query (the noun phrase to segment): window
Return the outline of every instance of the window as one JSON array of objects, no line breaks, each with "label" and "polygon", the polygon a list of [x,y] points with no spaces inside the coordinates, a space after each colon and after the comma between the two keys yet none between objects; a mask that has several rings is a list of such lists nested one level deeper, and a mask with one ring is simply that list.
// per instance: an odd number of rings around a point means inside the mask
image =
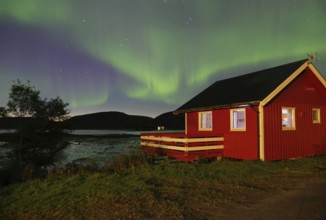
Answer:
[{"label": "window", "polygon": [[246,129],[246,122],[245,109],[243,108],[241,109],[234,109],[230,111],[230,115],[231,119],[230,121],[231,123],[230,128],[231,126],[231,130],[245,131]]},{"label": "window", "polygon": [[295,128],[295,109],[293,108],[283,107],[282,110],[282,129],[285,130],[294,130]]},{"label": "window", "polygon": [[199,130],[212,130],[212,112],[210,111],[206,112],[199,112]]},{"label": "window", "polygon": [[320,109],[315,109],[317,108],[313,109],[312,110],[312,119],[313,123],[320,123]]}]

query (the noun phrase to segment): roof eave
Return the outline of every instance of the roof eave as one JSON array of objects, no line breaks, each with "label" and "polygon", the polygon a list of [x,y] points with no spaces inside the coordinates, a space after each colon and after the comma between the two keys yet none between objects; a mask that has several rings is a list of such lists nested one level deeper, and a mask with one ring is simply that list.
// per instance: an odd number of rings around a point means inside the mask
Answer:
[{"label": "roof eave", "polygon": [[245,102],[235,103],[220,105],[214,106],[202,107],[186,109],[177,110],[172,113],[176,115],[181,113],[196,112],[207,111],[221,109],[237,108],[249,106],[254,106],[259,105],[261,101],[249,101]]}]

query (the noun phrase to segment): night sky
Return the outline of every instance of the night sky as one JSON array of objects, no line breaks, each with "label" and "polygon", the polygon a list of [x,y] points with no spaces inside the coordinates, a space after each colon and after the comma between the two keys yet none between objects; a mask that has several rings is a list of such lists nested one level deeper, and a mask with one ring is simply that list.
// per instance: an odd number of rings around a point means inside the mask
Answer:
[{"label": "night sky", "polygon": [[54,98],[59,96],[66,102],[70,103],[71,115],[75,115],[103,111],[120,111],[130,114],[153,116],[176,109],[216,80],[247,73],[307,58],[307,52],[317,52],[317,59],[314,66],[326,77],[326,0],[162,0],[0,0],[0,106],[6,106],[10,86],[15,79],[28,80],[40,91],[42,97]]}]

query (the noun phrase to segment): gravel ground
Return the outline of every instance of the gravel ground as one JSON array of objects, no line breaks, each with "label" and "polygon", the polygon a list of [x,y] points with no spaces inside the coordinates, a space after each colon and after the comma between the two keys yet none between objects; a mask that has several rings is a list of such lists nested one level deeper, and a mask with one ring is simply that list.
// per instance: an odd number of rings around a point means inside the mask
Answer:
[{"label": "gravel ground", "polygon": [[318,177],[314,177],[308,178],[303,181],[296,184],[293,189],[286,191],[282,191],[262,193],[254,196],[248,200],[237,204],[225,205],[213,210],[190,210],[186,212],[184,218],[189,219],[246,219],[261,220],[259,219],[270,220],[274,219],[281,220],[287,220],[294,219],[298,220],[313,219],[326,219],[326,171],[319,171]]}]

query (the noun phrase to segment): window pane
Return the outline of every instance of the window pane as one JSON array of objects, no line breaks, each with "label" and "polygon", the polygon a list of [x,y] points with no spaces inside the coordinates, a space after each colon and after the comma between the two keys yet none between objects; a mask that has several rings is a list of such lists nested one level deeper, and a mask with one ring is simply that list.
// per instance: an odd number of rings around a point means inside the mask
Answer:
[{"label": "window pane", "polygon": [[237,125],[238,127],[236,128],[245,128],[245,111],[243,110],[238,110],[237,113],[238,114],[237,119]]},{"label": "window pane", "polygon": [[237,111],[233,111],[233,128],[238,128],[237,122],[238,120],[238,116]]},{"label": "window pane", "polygon": [[282,126],[285,127],[289,127],[289,113],[288,109],[282,109]]},{"label": "window pane", "polygon": [[320,123],[320,109],[313,109],[312,112],[312,117],[313,123]]},{"label": "window pane", "polygon": [[293,128],[295,127],[294,118],[295,118],[294,115],[294,109],[292,108],[282,108],[282,127],[285,128]]},{"label": "window pane", "polygon": [[212,128],[212,114],[211,113],[207,113],[206,116],[206,128]]},{"label": "window pane", "polygon": [[318,118],[317,113],[319,113],[315,110],[313,110],[313,119],[315,122]]},{"label": "window pane", "polygon": [[245,109],[240,109],[236,110],[231,110],[232,112],[232,128],[235,129],[245,129],[245,124],[246,126],[245,119]]},{"label": "window pane", "polygon": [[210,112],[204,112],[200,113],[200,127],[201,129],[205,129],[209,128],[208,129],[212,128],[212,113]]}]

